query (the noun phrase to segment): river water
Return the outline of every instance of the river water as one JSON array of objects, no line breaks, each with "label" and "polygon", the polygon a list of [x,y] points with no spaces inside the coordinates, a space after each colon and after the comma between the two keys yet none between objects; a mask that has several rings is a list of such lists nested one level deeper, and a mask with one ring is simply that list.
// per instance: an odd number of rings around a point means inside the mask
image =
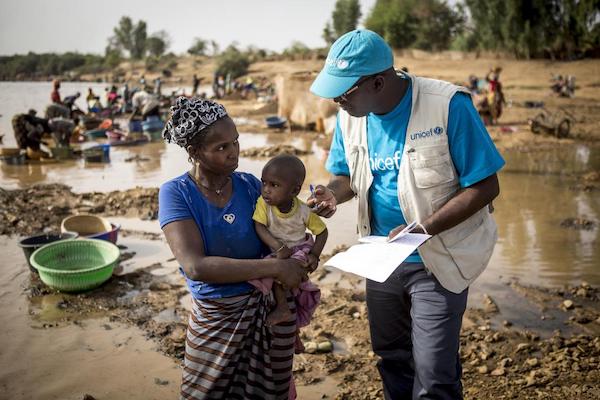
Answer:
[{"label": "river water", "polygon": [[[501,194],[495,202],[495,216],[499,231],[499,240],[488,268],[471,288],[470,306],[479,306],[484,292],[493,296],[500,308],[503,317],[525,328],[541,323],[506,283],[514,278],[527,285],[558,287],[568,284],[577,284],[584,280],[594,285],[600,285],[600,242],[597,228],[589,231],[563,228],[559,224],[566,218],[584,218],[598,222],[600,218],[600,195],[569,189],[576,184],[575,174],[600,169],[600,148],[581,145],[566,145],[560,149],[528,153],[504,152],[507,165],[499,175]],[[78,326],[44,329],[43,322],[30,316],[33,310],[38,313],[54,310],[51,297],[48,305],[29,304],[22,293],[27,281],[27,270],[15,238],[0,239],[0,250],[8,266],[0,272],[0,285],[4,306],[0,310],[0,339],[8,350],[0,353],[0,365],[11,365],[0,374],[0,385],[14,398],[64,398],[65,394],[102,393],[107,398],[174,398],[180,375],[179,369],[173,361],[155,352],[153,343],[142,338],[143,334],[135,328],[110,323],[111,335],[106,334],[108,320],[90,320],[84,329]],[[176,146],[162,143],[152,143],[137,147],[112,147],[108,164],[87,164],[81,159],[52,164],[41,163],[16,166],[0,164],[0,187],[7,189],[23,188],[37,183],[65,183],[78,192],[123,190],[137,186],[157,187],[163,182],[182,173],[189,167],[186,153]],[[13,114],[35,108],[42,114],[49,97],[50,83],[0,83],[0,132],[5,134],[5,145],[14,145],[10,123]],[[308,198],[308,184],[325,183],[329,177],[323,165],[328,154],[310,138],[285,133],[259,134],[240,132],[240,148],[288,143],[314,153],[301,157],[307,168],[307,176],[301,197]],[[164,266],[163,273],[175,276],[177,267],[164,241],[147,241],[130,236],[120,239],[120,243],[138,254],[122,264],[124,272],[158,262]],[[356,202],[341,205],[337,214],[326,222],[330,232],[325,254],[338,245],[355,243]],[[159,231],[157,222],[110,218],[130,230]],[[89,86],[100,95],[104,90],[105,84],[65,83],[62,88],[63,96],[78,91],[83,95]],[[239,170],[259,175],[265,159],[240,158]],[[350,282],[334,270],[322,283],[339,283],[343,285],[364,285],[364,281]],[[299,387],[304,398],[320,398],[323,387]],[[547,333],[562,326],[562,322],[544,321]],[[151,366],[144,374],[120,373],[137,369],[141,365]],[[166,387],[155,384],[157,379],[171,382]],[[137,156],[148,160],[127,162],[128,158]],[[59,358],[68,367],[55,369]],[[141,388],[146,391],[133,393],[132,388]],[[332,396],[335,391],[334,382],[330,384]],[[109,385],[100,384],[98,378],[104,379]]]}]

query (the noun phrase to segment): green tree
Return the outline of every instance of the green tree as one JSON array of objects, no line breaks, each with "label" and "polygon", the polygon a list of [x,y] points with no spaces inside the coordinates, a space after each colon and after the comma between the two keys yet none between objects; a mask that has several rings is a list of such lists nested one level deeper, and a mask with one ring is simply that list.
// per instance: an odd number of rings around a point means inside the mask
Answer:
[{"label": "green tree", "polygon": [[243,53],[233,44],[220,53],[217,59],[217,66],[216,73],[225,76],[230,74],[232,79],[234,79],[247,73],[250,62],[247,55]]},{"label": "green tree", "polygon": [[347,32],[356,29],[358,21],[361,16],[360,5],[358,0],[337,0],[332,15],[332,21],[333,31],[336,36],[336,38],[341,36]]},{"label": "green tree", "polygon": [[282,54],[286,57],[293,59],[306,59],[310,57],[311,51],[305,44],[299,41],[293,41],[289,47],[285,49]]},{"label": "green tree", "polygon": [[213,57],[218,55],[220,52],[220,47],[218,43],[214,40],[211,40],[210,42],[211,54]]},{"label": "green tree", "polygon": [[600,1],[596,0],[466,0],[472,20],[473,33],[479,49],[507,51],[520,58],[543,57],[570,59],[600,51]]},{"label": "green tree", "polygon": [[327,44],[330,45],[334,43],[336,39],[332,29],[331,24],[330,22],[327,22],[324,28],[322,33],[322,37]]},{"label": "green tree", "polygon": [[146,47],[149,54],[155,57],[159,57],[163,55],[167,50],[170,45],[170,38],[166,31],[162,30],[152,34],[146,41]]},{"label": "green tree", "polygon": [[426,50],[440,50],[448,48],[454,39],[462,33],[466,17],[461,6],[451,7],[444,1],[438,0],[378,0],[368,16],[365,24],[367,28],[379,33],[392,47],[399,48],[415,47]]},{"label": "green tree", "polygon": [[109,45],[113,48],[129,52],[131,58],[136,59],[141,59],[145,55],[147,35],[145,22],[141,20],[134,25],[130,17],[125,16],[120,19],[118,26],[113,29],[114,34],[109,40]]},{"label": "green tree", "polygon": [[205,55],[206,51],[207,51],[208,43],[206,40],[196,37],[195,39],[194,37],[191,47],[186,51],[191,55],[196,55],[198,56]]},{"label": "green tree", "polygon": [[322,37],[326,43],[330,44],[345,33],[356,29],[359,20],[361,16],[360,5],[358,0],[337,0],[332,13],[332,19],[326,23],[322,33]]}]

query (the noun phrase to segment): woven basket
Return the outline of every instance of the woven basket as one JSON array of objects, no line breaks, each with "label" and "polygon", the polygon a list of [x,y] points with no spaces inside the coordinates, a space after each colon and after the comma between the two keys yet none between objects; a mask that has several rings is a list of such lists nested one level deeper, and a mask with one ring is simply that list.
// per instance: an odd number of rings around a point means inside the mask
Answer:
[{"label": "woven basket", "polygon": [[113,229],[109,221],[102,217],[86,214],[76,215],[70,216],[64,219],[61,224],[61,232],[71,231],[79,233],[80,236],[87,236],[112,231]]},{"label": "woven basket", "polygon": [[53,242],[42,247],[34,252],[30,258],[30,262],[37,270],[42,281],[47,285],[57,290],[71,292],[82,291],[96,288],[111,277],[114,269],[118,262],[120,254],[119,248],[110,242],[96,239],[78,239]]}]

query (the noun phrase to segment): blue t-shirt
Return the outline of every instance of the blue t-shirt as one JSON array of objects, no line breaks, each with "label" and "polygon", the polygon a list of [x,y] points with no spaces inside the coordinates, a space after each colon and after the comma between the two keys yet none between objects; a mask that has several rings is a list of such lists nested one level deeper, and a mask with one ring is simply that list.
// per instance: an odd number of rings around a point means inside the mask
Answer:
[{"label": "blue t-shirt", "polygon": [[[261,185],[259,180],[251,174],[237,172],[232,175],[233,192],[229,202],[225,207],[221,208],[210,203],[199,191],[190,175],[186,173],[167,182],[162,185],[159,192],[159,220],[161,228],[171,222],[188,219],[193,219],[199,228],[204,244],[204,253],[208,256],[219,256],[240,259],[260,259],[265,254],[263,245],[256,233],[252,217],[257,199],[260,195]],[[217,284],[191,280],[185,275],[184,270],[180,269],[186,280],[189,290],[195,299],[229,297],[251,292],[255,287],[246,282],[227,284]]]},{"label": "blue t-shirt", "polygon": [[[407,223],[400,208],[397,192],[398,173],[412,106],[412,83],[399,104],[390,112],[384,115],[368,114],[367,119],[370,164],[373,180],[369,193],[371,234],[387,236],[392,229],[399,225]],[[468,187],[492,175],[504,165],[504,160],[498,152],[468,94],[457,92],[450,101],[447,131],[451,156],[459,177],[460,187]],[[327,170],[334,175],[349,175],[342,135],[338,121],[334,134],[329,156],[326,165]],[[423,262],[416,251],[405,260],[411,262]]]}]

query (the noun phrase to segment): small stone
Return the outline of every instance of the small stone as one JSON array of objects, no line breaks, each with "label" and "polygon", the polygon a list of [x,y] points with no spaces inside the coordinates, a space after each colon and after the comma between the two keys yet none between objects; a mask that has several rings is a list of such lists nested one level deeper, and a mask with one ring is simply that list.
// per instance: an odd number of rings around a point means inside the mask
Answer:
[{"label": "small stone", "polygon": [[163,386],[170,384],[168,380],[162,380],[159,378],[155,377],[154,380],[155,384]]},{"label": "small stone", "polygon": [[500,367],[493,370],[490,374],[493,376],[500,376],[505,375],[506,372],[505,369]]},{"label": "small stone", "polygon": [[512,359],[507,357],[508,358],[504,358],[499,362],[499,366],[502,368],[504,368],[511,365],[513,361]]},{"label": "small stone", "polygon": [[358,312],[354,312],[352,315],[354,319],[359,319],[360,317],[360,313]]},{"label": "small stone", "polygon": [[328,353],[332,351],[333,351],[333,344],[331,341],[327,340],[320,342],[317,345],[317,350],[322,353]]},{"label": "small stone", "polygon": [[525,387],[529,387],[534,386],[538,383],[537,382],[535,378],[535,376],[528,376],[525,380]]},{"label": "small stone", "polygon": [[508,327],[512,326],[512,323],[509,321],[505,320],[501,323],[503,323],[503,326]]},{"label": "small stone", "polygon": [[484,306],[484,310],[489,313],[496,313],[499,311],[498,307],[492,298],[488,294],[484,294],[483,296],[484,298],[484,302],[483,300]]},{"label": "small stone", "polygon": [[304,350],[306,353],[313,354],[317,352],[317,343],[313,342],[314,341],[310,341],[305,343],[304,344]]},{"label": "small stone", "polygon": [[564,309],[569,310],[573,308],[574,306],[574,304],[572,300],[564,300],[562,304],[564,308]]},{"label": "small stone", "polygon": [[527,349],[531,346],[527,343],[520,343],[517,345],[516,352],[519,352]]},{"label": "small stone", "polygon": [[525,361],[526,364],[532,367],[539,365],[539,361],[538,359],[534,357],[535,358],[530,358]]},{"label": "small stone", "polygon": [[484,365],[477,368],[477,372],[481,374],[486,374],[490,371],[489,370],[487,366],[488,365]]}]

